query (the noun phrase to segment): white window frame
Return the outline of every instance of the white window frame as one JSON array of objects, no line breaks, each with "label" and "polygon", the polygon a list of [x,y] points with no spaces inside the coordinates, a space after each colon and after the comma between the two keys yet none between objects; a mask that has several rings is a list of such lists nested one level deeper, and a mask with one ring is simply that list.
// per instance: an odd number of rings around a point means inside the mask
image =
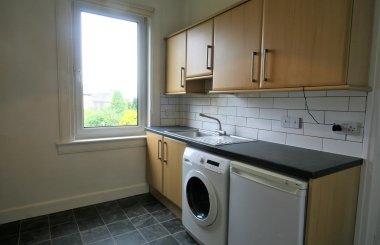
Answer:
[{"label": "white window frame", "polygon": [[151,52],[149,48],[151,44],[149,30],[151,25],[150,21],[154,13],[154,8],[141,5],[111,0],[104,1],[100,0],[55,0],[56,11],[57,49],[57,61],[59,104],[59,139],[57,143],[58,152],[62,154],[77,152],[129,147],[141,146],[145,144],[145,138],[144,127],[147,121],[147,89],[148,79],[152,79],[148,75],[148,65],[139,65],[142,76],[140,77],[138,98],[139,100],[139,127],[132,130],[121,132],[114,131],[106,135],[95,132],[90,132],[87,138],[77,135],[76,94],[76,88],[74,68],[74,40],[74,5],[78,2],[87,3],[94,7],[105,10],[114,11],[115,14],[119,13],[127,13],[133,16],[139,16],[145,20],[145,31],[144,35],[146,46],[144,50],[144,61],[140,61],[145,64],[149,63]]},{"label": "white window frame", "polygon": [[[116,9],[109,8],[82,1],[75,1],[73,6],[74,10],[73,23],[74,37],[74,57],[75,101],[75,139],[87,139],[124,136],[139,135],[143,134],[146,125],[147,85],[147,31],[146,18],[144,17]],[[137,89],[138,111],[138,126],[133,126],[98,127],[90,128],[84,128],[83,107],[83,86],[81,69],[82,71],[81,32],[80,26],[81,22],[80,15],[82,11],[90,13],[137,23],[137,32],[138,38],[137,43],[138,47],[137,56],[138,62]]]}]

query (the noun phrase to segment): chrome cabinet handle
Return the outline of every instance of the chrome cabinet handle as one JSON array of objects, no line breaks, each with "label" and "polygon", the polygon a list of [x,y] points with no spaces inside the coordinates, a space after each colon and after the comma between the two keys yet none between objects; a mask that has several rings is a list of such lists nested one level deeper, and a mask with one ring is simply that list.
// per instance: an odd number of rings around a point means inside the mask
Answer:
[{"label": "chrome cabinet handle", "polygon": [[164,155],[163,160],[163,162],[167,164],[167,157],[168,147],[167,142],[164,141],[163,150]]},{"label": "chrome cabinet handle", "polygon": [[252,60],[251,75],[251,80],[254,84],[257,80],[255,78],[255,57],[257,54],[257,52],[252,52]]},{"label": "chrome cabinet handle", "polygon": [[206,67],[208,70],[212,70],[212,55],[210,55],[210,51],[212,51],[213,46],[211,45],[207,45],[207,62],[206,60],[207,64]]},{"label": "chrome cabinet handle", "polygon": [[181,67],[181,85],[180,85],[183,89],[184,87],[184,83],[185,69],[184,67]]},{"label": "chrome cabinet handle", "polygon": [[268,80],[266,76],[266,73],[267,53],[270,51],[267,49],[262,50],[264,51],[263,54],[263,81],[267,81]]},{"label": "chrome cabinet handle", "polygon": [[161,155],[160,157],[160,152],[162,141],[160,140],[158,140],[158,159],[161,160],[162,160]]}]

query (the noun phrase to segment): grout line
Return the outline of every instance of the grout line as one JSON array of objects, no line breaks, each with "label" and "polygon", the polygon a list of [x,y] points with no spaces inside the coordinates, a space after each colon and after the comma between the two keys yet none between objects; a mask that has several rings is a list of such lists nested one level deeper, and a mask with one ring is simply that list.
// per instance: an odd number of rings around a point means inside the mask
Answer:
[{"label": "grout line", "polygon": [[74,212],[74,209],[71,209],[73,216],[74,221],[78,229],[78,233],[79,233],[82,244],[85,244],[83,240],[83,239],[81,231],[77,222],[77,219]]},{"label": "grout line", "polygon": [[108,231],[109,235],[116,245],[116,242],[112,235],[111,234],[111,233],[107,225],[99,211],[97,207],[97,205],[95,205],[95,209],[98,214],[103,222],[105,227],[106,227],[107,231]]},{"label": "grout line", "polygon": [[21,243],[21,221],[19,221],[19,231],[18,240],[17,244],[20,245]]},{"label": "grout line", "polygon": [[47,219],[48,217],[48,222],[49,236],[49,240],[52,240],[51,230],[50,219],[50,215],[48,215]]}]

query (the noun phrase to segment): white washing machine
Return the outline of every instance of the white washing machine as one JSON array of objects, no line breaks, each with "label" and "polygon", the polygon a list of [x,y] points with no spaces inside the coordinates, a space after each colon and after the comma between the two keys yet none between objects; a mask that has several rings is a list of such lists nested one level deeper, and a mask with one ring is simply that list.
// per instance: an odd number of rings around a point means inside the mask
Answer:
[{"label": "white washing machine", "polygon": [[187,147],[183,157],[183,179],[182,202],[182,221],[185,228],[199,243],[209,245],[218,245],[227,244],[228,238],[228,220],[229,198],[229,172],[230,160],[205,152],[192,148]]}]

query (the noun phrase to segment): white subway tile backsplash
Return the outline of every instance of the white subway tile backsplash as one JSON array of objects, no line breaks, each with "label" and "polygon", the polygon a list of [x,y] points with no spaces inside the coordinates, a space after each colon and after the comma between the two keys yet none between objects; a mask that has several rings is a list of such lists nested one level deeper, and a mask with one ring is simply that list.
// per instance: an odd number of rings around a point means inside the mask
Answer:
[{"label": "white subway tile backsplash", "polygon": [[185,119],[189,119],[194,120],[196,119],[196,113],[188,112],[181,112],[181,117]]},{"label": "white subway tile backsplash", "polygon": [[211,99],[209,98],[190,98],[192,99],[188,99],[190,100],[190,104],[193,105],[210,105],[211,101],[210,103]]},{"label": "white subway tile backsplash", "polygon": [[327,96],[345,96],[343,97],[352,96],[358,96],[365,97],[367,96],[367,92],[360,91],[346,90],[330,90],[332,91],[327,91]]},{"label": "white subway tile backsplash", "polygon": [[161,118],[161,126],[169,126],[176,125],[176,119],[169,119]]},{"label": "white subway tile backsplash", "polygon": [[176,105],[161,105],[161,109],[162,113],[164,111],[176,111]]},{"label": "white subway tile backsplash", "polygon": [[313,136],[319,137],[326,138],[336,139],[345,140],[345,135],[343,134],[338,134],[333,132],[332,129],[332,125],[316,124],[314,124],[304,123],[304,135]]},{"label": "white subway tile backsplash", "polygon": [[190,112],[201,113],[202,111],[202,106],[198,106],[190,105]]},{"label": "white subway tile backsplash", "polygon": [[366,97],[350,97],[349,102],[349,111],[360,111],[365,112],[366,110]]},{"label": "white subway tile backsplash", "polygon": [[190,111],[189,107],[190,109],[189,105],[179,105],[179,111],[185,112],[189,112]]},{"label": "white subway tile backsplash", "polygon": [[202,128],[206,130],[213,130],[218,129],[218,124],[214,122],[203,122],[202,124]]},{"label": "white subway tile backsplash", "polygon": [[292,146],[310,149],[317,150],[322,150],[322,138],[316,137],[307,136],[301,135],[291,134],[287,134],[286,140],[286,144]]},{"label": "white subway tile backsplash", "polygon": [[176,121],[175,120],[175,125],[183,125],[184,123],[183,124],[184,119],[179,118],[175,119]]},{"label": "white subway tile backsplash", "polygon": [[161,95],[160,100],[161,105],[164,105],[169,104],[169,99],[167,97],[163,96],[162,97]]},{"label": "white subway tile backsplash", "polygon": [[308,108],[311,110],[321,110],[340,111],[348,111],[348,109],[349,97],[309,97],[311,98],[307,98]]},{"label": "white subway tile backsplash", "polygon": [[[298,117],[302,119],[301,121],[303,122],[310,123],[316,123],[312,117],[308,112],[307,110],[288,110],[288,116],[291,117]],[[325,112],[323,111],[310,111],[310,112],[318,123],[324,123],[324,116]]]},{"label": "white subway tile backsplash", "polygon": [[287,110],[281,109],[260,109],[260,115],[259,117],[264,119],[268,119],[281,120],[281,119],[283,116],[287,116]]},{"label": "white subway tile backsplash", "polygon": [[272,98],[277,97],[275,98],[284,97],[289,97],[289,92],[261,92],[260,95],[260,97],[274,97]]},{"label": "white subway tile backsplash", "polygon": [[247,118],[247,126],[253,128],[259,129],[270,130],[272,129],[272,120],[261,119],[253,118]]},{"label": "white subway tile backsplash", "polygon": [[257,139],[258,135],[258,129],[247,128],[247,127],[236,126],[236,136],[244,137],[252,139]]},{"label": "white subway tile backsplash", "polygon": [[247,107],[247,98],[241,98],[237,97],[239,98],[228,98],[228,106]]},{"label": "white subway tile backsplash", "polygon": [[203,113],[208,114],[217,114],[218,112],[218,108],[215,106],[203,106],[202,111]]},{"label": "white subway tile backsplash", "polygon": [[[307,97],[322,97],[326,96],[326,91],[305,91],[306,98]],[[304,97],[304,93],[301,91],[299,92],[289,92],[289,97]]]},{"label": "white subway tile backsplash", "polygon": [[173,97],[169,97],[169,102],[168,100],[169,104],[178,104],[179,98]]},{"label": "white subway tile backsplash", "polygon": [[227,106],[228,104],[228,98],[211,98],[211,105],[222,106]]},{"label": "white subway tile backsplash", "polygon": [[245,117],[239,117],[231,116],[227,116],[227,121],[226,123],[228,124],[240,126],[246,126],[247,124],[247,118]]},{"label": "white subway tile backsplash", "polygon": [[303,98],[274,98],[274,104],[273,108],[292,109],[305,109],[305,99]]},{"label": "white subway tile backsplash", "polygon": [[357,157],[362,157],[363,144],[358,142],[354,142],[337,140],[327,139],[323,139],[323,151],[339,154],[347,155]]},{"label": "white subway tile backsplash", "polygon": [[258,139],[261,140],[275,143],[284,144],[285,144],[286,140],[286,133],[277,132],[264,130],[259,130],[258,135]]},{"label": "white subway tile backsplash", "polygon": [[239,116],[248,117],[259,118],[259,112],[260,112],[259,108],[238,108],[236,112],[236,115]]},{"label": "white subway tile backsplash", "polygon": [[258,92],[254,93],[245,93],[239,94],[236,96],[241,97],[260,97],[260,93]]},{"label": "white subway tile backsplash", "polygon": [[225,132],[226,131],[227,134],[231,135],[235,135],[236,131],[236,126],[234,125],[222,124],[222,128]]},{"label": "white subway tile backsplash", "polygon": [[[237,113],[237,107],[218,107],[218,114],[223,115],[228,115],[235,116]],[[240,111],[240,108],[239,109]]]},{"label": "white subway tile backsplash", "polygon": [[[305,91],[310,111],[319,124],[315,122],[306,109],[304,96],[302,92],[284,92],[228,94],[198,95],[200,94],[175,96],[161,96],[161,125],[181,125],[212,130],[219,127],[214,120],[198,116],[202,112],[217,117],[222,123],[222,128],[230,134],[245,137],[311,149],[319,150],[361,157],[364,127],[362,127],[360,135],[347,135],[333,133],[331,124],[335,121],[351,121],[365,123],[365,116],[367,93],[354,91]],[[300,129],[281,128],[281,116],[300,117],[302,124]]]},{"label": "white subway tile backsplash", "polygon": [[364,125],[365,117],[365,113],[363,112],[336,112],[326,111],[325,114],[325,123],[328,124],[332,124],[336,121],[346,121],[357,122],[361,123],[362,127]]},{"label": "white subway tile backsplash", "polygon": [[265,108],[273,108],[274,99],[272,98],[248,98],[248,107]]},{"label": "white subway tile backsplash", "polygon": [[202,126],[202,122],[201,121],[191,120],[186,120],[185,122],[185,126],[196,128],[200,128],[201,130]]}]

